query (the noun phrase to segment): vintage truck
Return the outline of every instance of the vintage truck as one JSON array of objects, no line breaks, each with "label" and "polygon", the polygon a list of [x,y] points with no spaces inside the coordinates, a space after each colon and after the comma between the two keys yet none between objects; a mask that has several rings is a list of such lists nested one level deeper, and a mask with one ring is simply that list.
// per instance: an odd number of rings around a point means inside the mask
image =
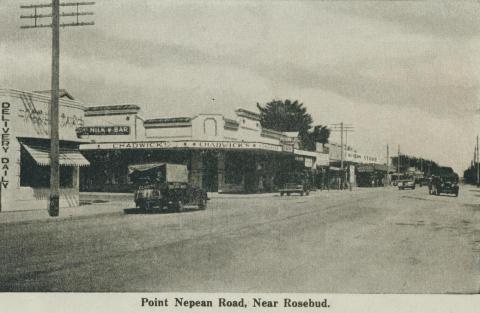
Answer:
[{"label": "vintage truck", "polygon": [[184,211],[187,206],[194,206],[202,210],[206,209],[208,197],[206,191],[200,188],[191,185],[188,180],[188,170],[186,166],[181,164],[157,163],[151,164],[138,164],[129,166],[129,179],[137,186],[134,195],[135,206],[145,211],[160,210],[170,210],[179,212]]}]

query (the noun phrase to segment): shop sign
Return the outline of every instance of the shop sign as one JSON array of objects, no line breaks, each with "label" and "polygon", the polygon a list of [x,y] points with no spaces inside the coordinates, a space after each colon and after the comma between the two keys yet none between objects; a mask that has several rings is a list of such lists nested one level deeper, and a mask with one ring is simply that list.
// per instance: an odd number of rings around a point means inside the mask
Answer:
[{"label": "shop sign", "polygon": [[305,162],[304,160],[305,167],[311,168],[312,166],[313,168],[313,159],[311,158],[305,158]]},{"label": "shop sign", "polygon": [[6,157],[1,157],[1,174],[0,176],[1,188],[7,189],[9,183],[8,176],[9,168],[11,159],[7,156],[10,149],[11,136],[10,127],[11,127],[10,122],[10,117],[11,113],[10,109],[11,105],[9,102],[2,102],[1,115],[2,132],[1,133],[1,148],[3,153]]},{"label": "shop sign", "polygon": [[76,130],[78,138],[79,137],[84,136],[88,136],[92,135],[96,136],[107,135],[129,135],[130,133],[130,126],[88,126],[86,127],[78,127]]},{"label": "shop sign", "polygon": [[224,150],[222,149],[231,150],[265,150],[281,152],[283,148],[279,145],[270,144],[266,143],[252,142],[222,141],[145,141],[141,142],[111,143],[89,144],[84,144],[79,147],[83,150],[100,149],[122,150],[120,149],[178,149],[184,148],[191,149],[213,149]]},{"label": "shop sign", "polygon": [[360,173],[371,173],[375,170],[374,169],[373,165],[368,164],[366,165],[361,165],[357,166],[357,171]]},{"label": "shop sign", "polygon": [[294,149],[293,144],[285,143],[282,142],[282,151],[285,152],[293,153],[294,151]]},{"label": "shop sign", "polygon": [[[28,108],[24,109],[19,109],[19,117],[23,119],[25,123],[30,122],[36,125],[42,126],[48,126],[50,121],[48,111],[34,108]],[[83,126],[84,122],[83,118],[74,114],[68,114],[62,113],[59,117],[59,127],[70,127]]]}]

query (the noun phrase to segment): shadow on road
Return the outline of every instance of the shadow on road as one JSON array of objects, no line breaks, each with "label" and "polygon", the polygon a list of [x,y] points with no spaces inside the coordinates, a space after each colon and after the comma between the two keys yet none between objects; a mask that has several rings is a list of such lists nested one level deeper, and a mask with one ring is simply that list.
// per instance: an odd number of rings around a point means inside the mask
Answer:
[{"label": "shadow on road", "polygon": [[148,211],[138,208],[126,208],[128,209],[123,209],[124,213],[124,214],[128,215],[133,214],[131,215],[138,214],[148,215],[153,214],[175,214],[188,213],[198,211],[200,211],[196,208],[186,208],[181,212],[177,212],[173,210],[165,210],[155,209]]}]

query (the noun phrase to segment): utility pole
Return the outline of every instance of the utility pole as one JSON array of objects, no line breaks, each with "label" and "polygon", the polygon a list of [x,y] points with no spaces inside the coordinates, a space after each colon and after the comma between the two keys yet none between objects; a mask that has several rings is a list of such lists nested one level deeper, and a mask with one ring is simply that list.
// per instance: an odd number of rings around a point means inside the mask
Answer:
[{"label": "utility pole", "polygon": [[[340,167],[342,175],[341,180],[341,189],[344,189],[344,185],[346,181],[347,172],[344,169],[345,156],[346,142],[344,145],[344,142],[343,138],[345,132],[345,138],[348,132],[353,132],[354,128],[349,124],[346,124],[342,122],[335,124],[331,124],[331,126],[330,130],[333,131],[339,131],[340,133],[341,140],[340,146],[341,144],[340,150],[341,154],[340,159]],[[349,189],[351,190],[351,185]]]},{"label": "utility pole", "polygon": [[400,145],[398,145],[397,161],[397,173],[400,173]]},{"label": "utility pole", "polygon": [[385,187],[389,185],[388,177],[389,173],[389,146],[387,143],[386,150],[386,172],[384,184]]},{"label": "utility pole", "polygon": [[477,157],[476,164],[475,164],[477,168],[477,188],[480,187],[480,167],[478,163],[479,159],[478,154],[479,150],[478,152],[478,134],[477,136]]},{"label": "utility pole", "polygon": [[[343,139],[343,122],[341,122],[341,127],[340,125],[341,129],[341,167],[343,173],[344,152]],[[478,144],[477,145],[478,147]]]},{"label": "utility pole", "polygon": [[[474,154],[472,163],[473,169],[474,170],[476,171],[477,167],[477,144],[475,144],[474,150]],[[478,178],[477,177],[476,183],[478,182]]]},{"label": "utility pole", "polygon": [[[45,4],[23,5],[19,7],[22,9],[34,9],[33,15],[21,15],[20,18],[25,19],[34,19],[34,25],[22,25],[21,29],[49,27],[52,28],[52,61],[51,84],[51,102],[49,110],[50,128],[50,192],[48,214],[53,217],[59,215],[60,176],[59,159],[59,76],[60,62],[59,58],[60,54],[60,27],[94,25],[94,22],[79,22],[79,16],[89,15],[93,15],[93,12],[79,12],[79,6],[86,6],[96,4],[93,2],[60,3],[60,0],[52,0],[51,4]],[[75,21],[68,23],[60,24],[60,16],[69,17],[73,17]],[[52,24],[38,24],[36,20],[52,17]],[[64,12],[60,13],[60,6],[65,7],[73,7],[77,9],[72,12]],[[40,14],[37,11],[50,8],[52,13]]]}]

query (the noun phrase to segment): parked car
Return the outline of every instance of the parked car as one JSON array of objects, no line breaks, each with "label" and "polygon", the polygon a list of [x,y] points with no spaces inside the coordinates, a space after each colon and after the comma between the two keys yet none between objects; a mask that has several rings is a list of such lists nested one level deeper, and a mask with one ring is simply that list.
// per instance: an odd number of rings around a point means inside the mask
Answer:
[{"label": "parked car", "polygon": [[459,192],[458,179],[458,175],[454,173],[453,174],[441,176],[433,176],[430,181],[429,188],[429,194],[436,195],[440,195],[441,193],[452,194],[456,197],[458,197]]},{"label": "parked car", "polygon": [[415,189],[415,178],[406,176],[401,178],[397,181],[397,185],[399,190],[408,189]]},{"label": "parked car", "polygon": [[297,193],[301,195],[302,197],[305,193],[305,195],[309,195],[310,190],[309,189],[307,185],[307,184],[287,183],[286,183],[283,188],[279,189],[280,195],[281,197],[285,194],[288,196],[293,193]]},{"label": "parked car", "polygon": [[188,170],[186,165],[162,163],[157,163],[153,164],[129,165],[129,177],[137,186],[134,196],[136,207],[146,211],[157,209],[163,210],[166,209],[180,212],[184,210],[186,206],[195,206],[200,209],[206,209],[208,197],[206,192],[203,189],[192,186],[188,181]]},{"label": "parked car", "polygon": [[427,186],[429,185],[429,179],[424,177],[423,177],[419,179],[418,178],[418,183],[420,187]]}]

